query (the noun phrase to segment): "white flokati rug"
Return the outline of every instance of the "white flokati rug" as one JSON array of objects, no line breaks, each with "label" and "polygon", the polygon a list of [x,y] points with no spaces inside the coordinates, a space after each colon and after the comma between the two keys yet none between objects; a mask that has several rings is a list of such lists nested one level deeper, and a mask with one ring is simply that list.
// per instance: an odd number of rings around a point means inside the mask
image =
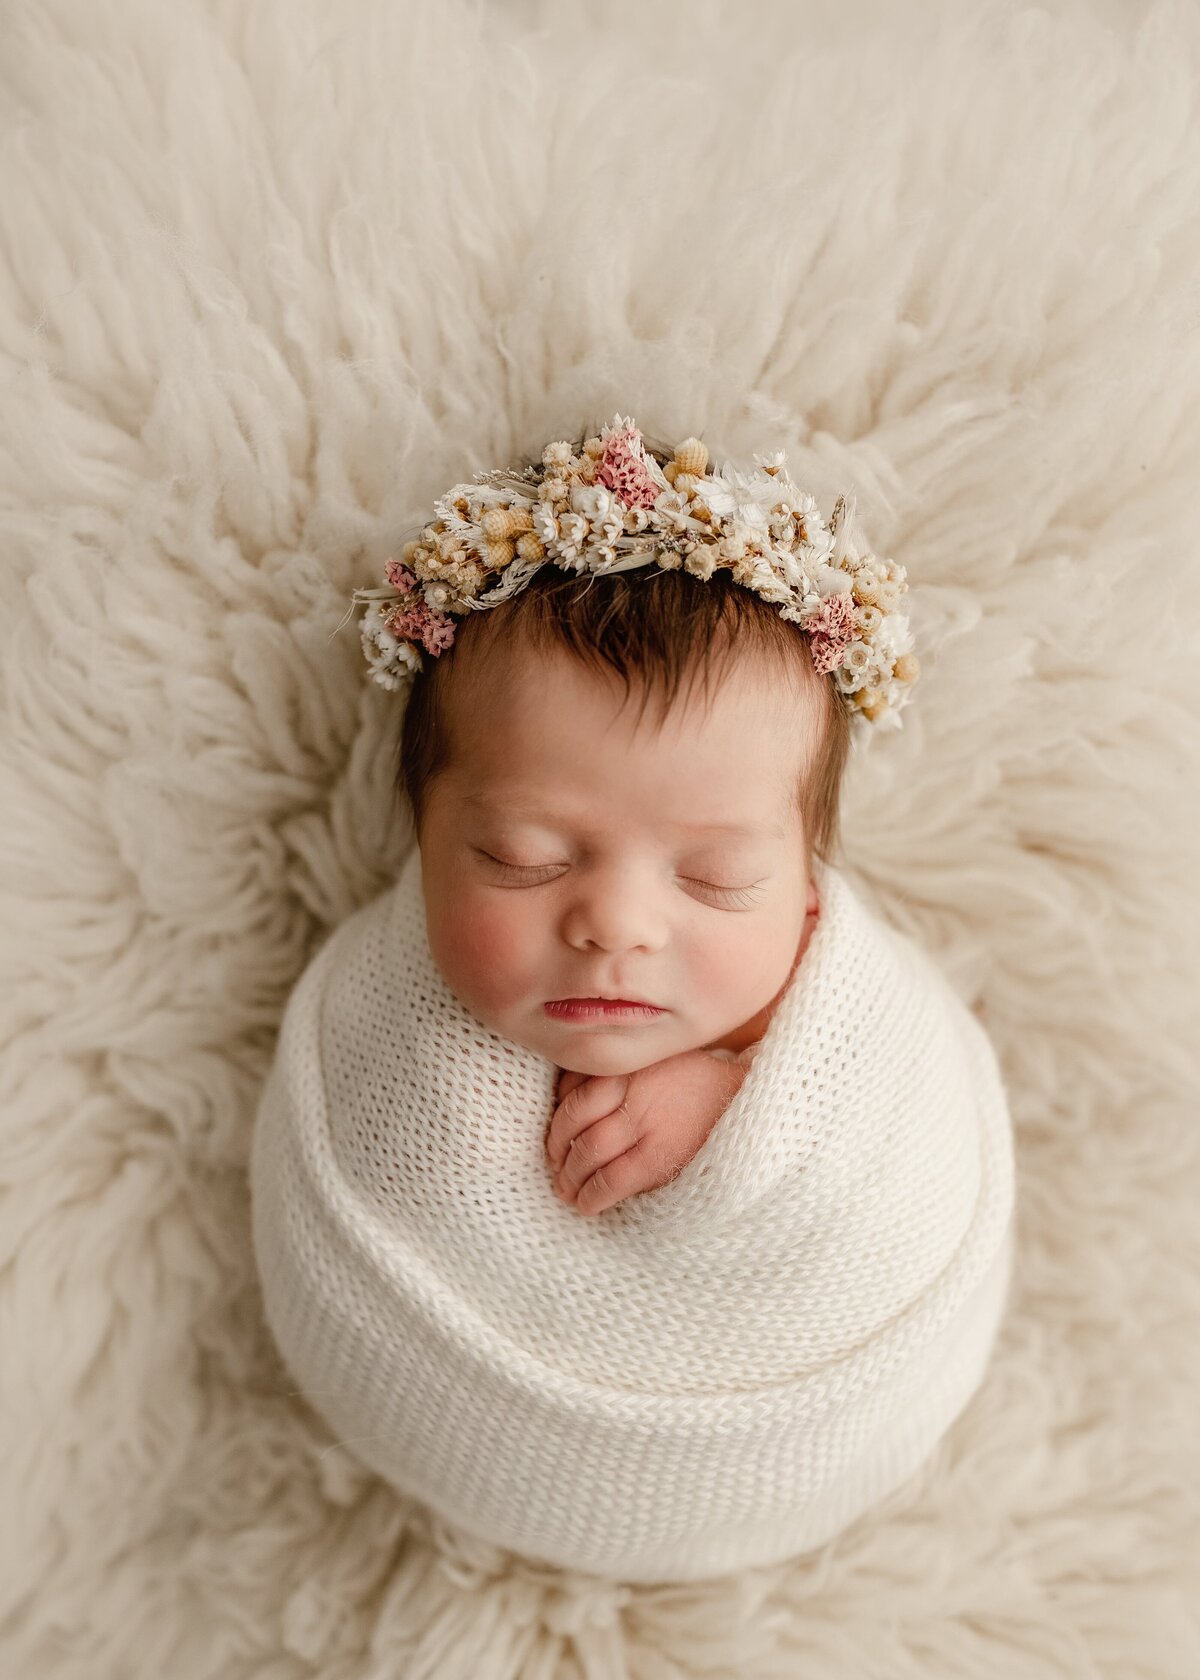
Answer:
[{"label": "white flokati rug", "polygon": [[[1200,1673],[1200,1059],[1200,689],[1200,12],[1186,4],[1110,7],[528,4],[172,0],[14,0],[0,57],[0,278],[3,735],[0,1580],[0,1673],[15,1680],[391,1680],[805,1676],[810,1680],[1195,1680]],[[344,607],[446,484],[621,411],[667,439],[701,432],[719,457],[779,446],[825,510],[850,486],[876,551],[906,564],[923,675],[904,727],[856,765],[846,793],[846,864],[898,924],[929,943],[994,1033],[1018,1125],[1019,1258],[1012,1310],[986,1384],[925,1473],[823,1554],[697,1588],[639,1588],[559,1575],[447,1532],[358,1468],[293,1391],[264,1330],[249,1241],[247,1167],[253,1111],[289,986],[330,929],[393,878],[411,837],[389,794],[396,703],[369,683]]]}]

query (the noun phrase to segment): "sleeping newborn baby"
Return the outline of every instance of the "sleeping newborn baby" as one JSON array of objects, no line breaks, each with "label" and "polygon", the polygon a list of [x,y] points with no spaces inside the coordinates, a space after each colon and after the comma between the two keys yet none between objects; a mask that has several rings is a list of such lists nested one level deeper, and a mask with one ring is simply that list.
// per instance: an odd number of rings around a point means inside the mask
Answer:
[{"label": "sleeping newborn baby", "polygon": [[[444,624],[417,605],[387,619],[395,634],[421,632],[428,651],[403,710],[398,779],[416,837],[395,883],[333,930],[292,990],[256,1121],[251,1168],[254,1243],[268,1324],[291,1375],[341,1443],[396,1487],[471,1535],[543,1562],[635,1582],[695,1580],[822,1546],[920,1470],[981,1383],[1005,1307],[1012,1265],[1012,1131],[998,1065],[985,1031],[928,954],[872,910],[831,858],[853,719],[828,651],[727,570],[692,576],[668,563],[651,573],[566,578],[545,567],[497,606],[456,620],[452,657]],[[863,584],[856,624],[879,626],[887,580]],[[465,495],[453,507],[500,539]],[[847,596],[820,621],[846,630]],[[613,473],[631,499],[642,480]]]},{"label": "sleeping newborn baby", "polygon": [[709,696],[634,719],[612,680],[584,667],[564,650],[521,650],[506,636],[492,664],[464,637],[466,659],[445,702],[449,763],[420,798],[419,846],[430,946],[441,973],[462,1003],[497,1033],[547,1058],[563,1071],[546,1143],[555,1192],[581,1214],[593,1214],[663,1183],[694,1156],[740,1086],[748,1062],[808,944],[820,907],[811,872],[811,781],[828,778],[824,690],[815,675],[789,705],[780,703],[782,674],[763,659],[741,658]]}]

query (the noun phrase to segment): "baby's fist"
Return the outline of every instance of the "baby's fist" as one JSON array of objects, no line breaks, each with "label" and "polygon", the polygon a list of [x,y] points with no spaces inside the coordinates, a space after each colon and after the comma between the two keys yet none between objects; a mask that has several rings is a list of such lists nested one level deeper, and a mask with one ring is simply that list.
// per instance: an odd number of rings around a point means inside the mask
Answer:
[{"label": "baby's fist", "polygon": [[590,1076],[567,1070],[560,1077],[556,1091],[559,1100],[546,1137],[547,1154],[555,1177],[554,1192],[580,1213],[598,1213],[622,1200],[667,1183],[694,1157],[742,1084],[746,1069],[697,1051],[687,1051],[626,1075]]}]

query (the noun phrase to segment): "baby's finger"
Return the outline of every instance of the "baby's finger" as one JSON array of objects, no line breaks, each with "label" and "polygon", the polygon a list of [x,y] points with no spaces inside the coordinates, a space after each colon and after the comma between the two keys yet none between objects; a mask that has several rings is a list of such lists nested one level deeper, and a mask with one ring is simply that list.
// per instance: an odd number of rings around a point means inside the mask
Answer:
[{"label": "baby's finger", "polygon": [[575,1137],[566,1152],[556,1179],[556,1191],[564,1201],[570,1203],[588,1179],[631,1148],[637,1137],[631,1118],[623,1108],[589,1125]]},{"label": "baby's finger", "polygon": [[554,1166],[560,1165],[572,1143],[582,1130],[613,1112],[624,1099],[628,1090],[629,1075],[589,1077],[569,1092],[556,1109],[547,1132],[546,1143],[547,1155]]},{"label": "baby's finger", "polygon": [[582,1184],[574,1200],[575,1211],[583,1215],[594,1215],[620,1202],[656,1186],[660,1181],[651,1170],[640,1145],[636,1144],[600,1168]]}]

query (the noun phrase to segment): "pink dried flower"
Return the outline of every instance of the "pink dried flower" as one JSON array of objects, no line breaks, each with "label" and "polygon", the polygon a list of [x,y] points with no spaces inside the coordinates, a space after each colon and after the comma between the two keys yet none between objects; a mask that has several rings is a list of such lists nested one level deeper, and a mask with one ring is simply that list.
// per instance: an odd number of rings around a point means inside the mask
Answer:
[{"label": "pink dried flower", "polygon": [[596,481],[609,489],[628,507],[653,508],[661,490],[648,468],[642,453],[639,429],[634,425],[628,425],[607,437],[602,458],[596,470]]},{"label": "pink dried flower", "polygon": [[450,616],[430,608],[424,601],[419,600],[412,604],[394,611],[386,619],[387,628],[398,639],[405,639],[420,643],[430,652],[437,655],[454,642],[455,626]]},{"label": "pink dried flower", "polygon": [[452,645],[455,637],[456,625],[450,616],[440,612],[431,612],[425,628],[424,643],[427,650],[436,656]]},{"label": "pink dried flower", "polygon": [[804,627],[811,639],[810,651],[814,668],[819,674],[825,674],[839,667],[849,646],[858,638],[853,618],[854,604],[850,592],[837,592],[823,599],[820,609],[804,622]]},{"label": "pink dried flower", "polygon": [[418,581],[414,573],[400,562],[390,557],[385,564],[385,576],[388,583],[399,590],[406,592],[414,592],[418,586]]},{"label": "pink dried flower", "polygon": [[451,616],[430,607],[421,594],[419,581],[411,570],[393,558],[389,558],[385,566],[385,575],[388,583],[406,598],[383,618],[386,628],[399,640],[410,640],[421,644],[428,651],[436,655],[453,644],[455,627]]},{"label": "pink dried flower", "polygon": [[421,608],[398,608],[386,615],[384,622],[389,632],[398,639],[419,639],[422,629]]}]

